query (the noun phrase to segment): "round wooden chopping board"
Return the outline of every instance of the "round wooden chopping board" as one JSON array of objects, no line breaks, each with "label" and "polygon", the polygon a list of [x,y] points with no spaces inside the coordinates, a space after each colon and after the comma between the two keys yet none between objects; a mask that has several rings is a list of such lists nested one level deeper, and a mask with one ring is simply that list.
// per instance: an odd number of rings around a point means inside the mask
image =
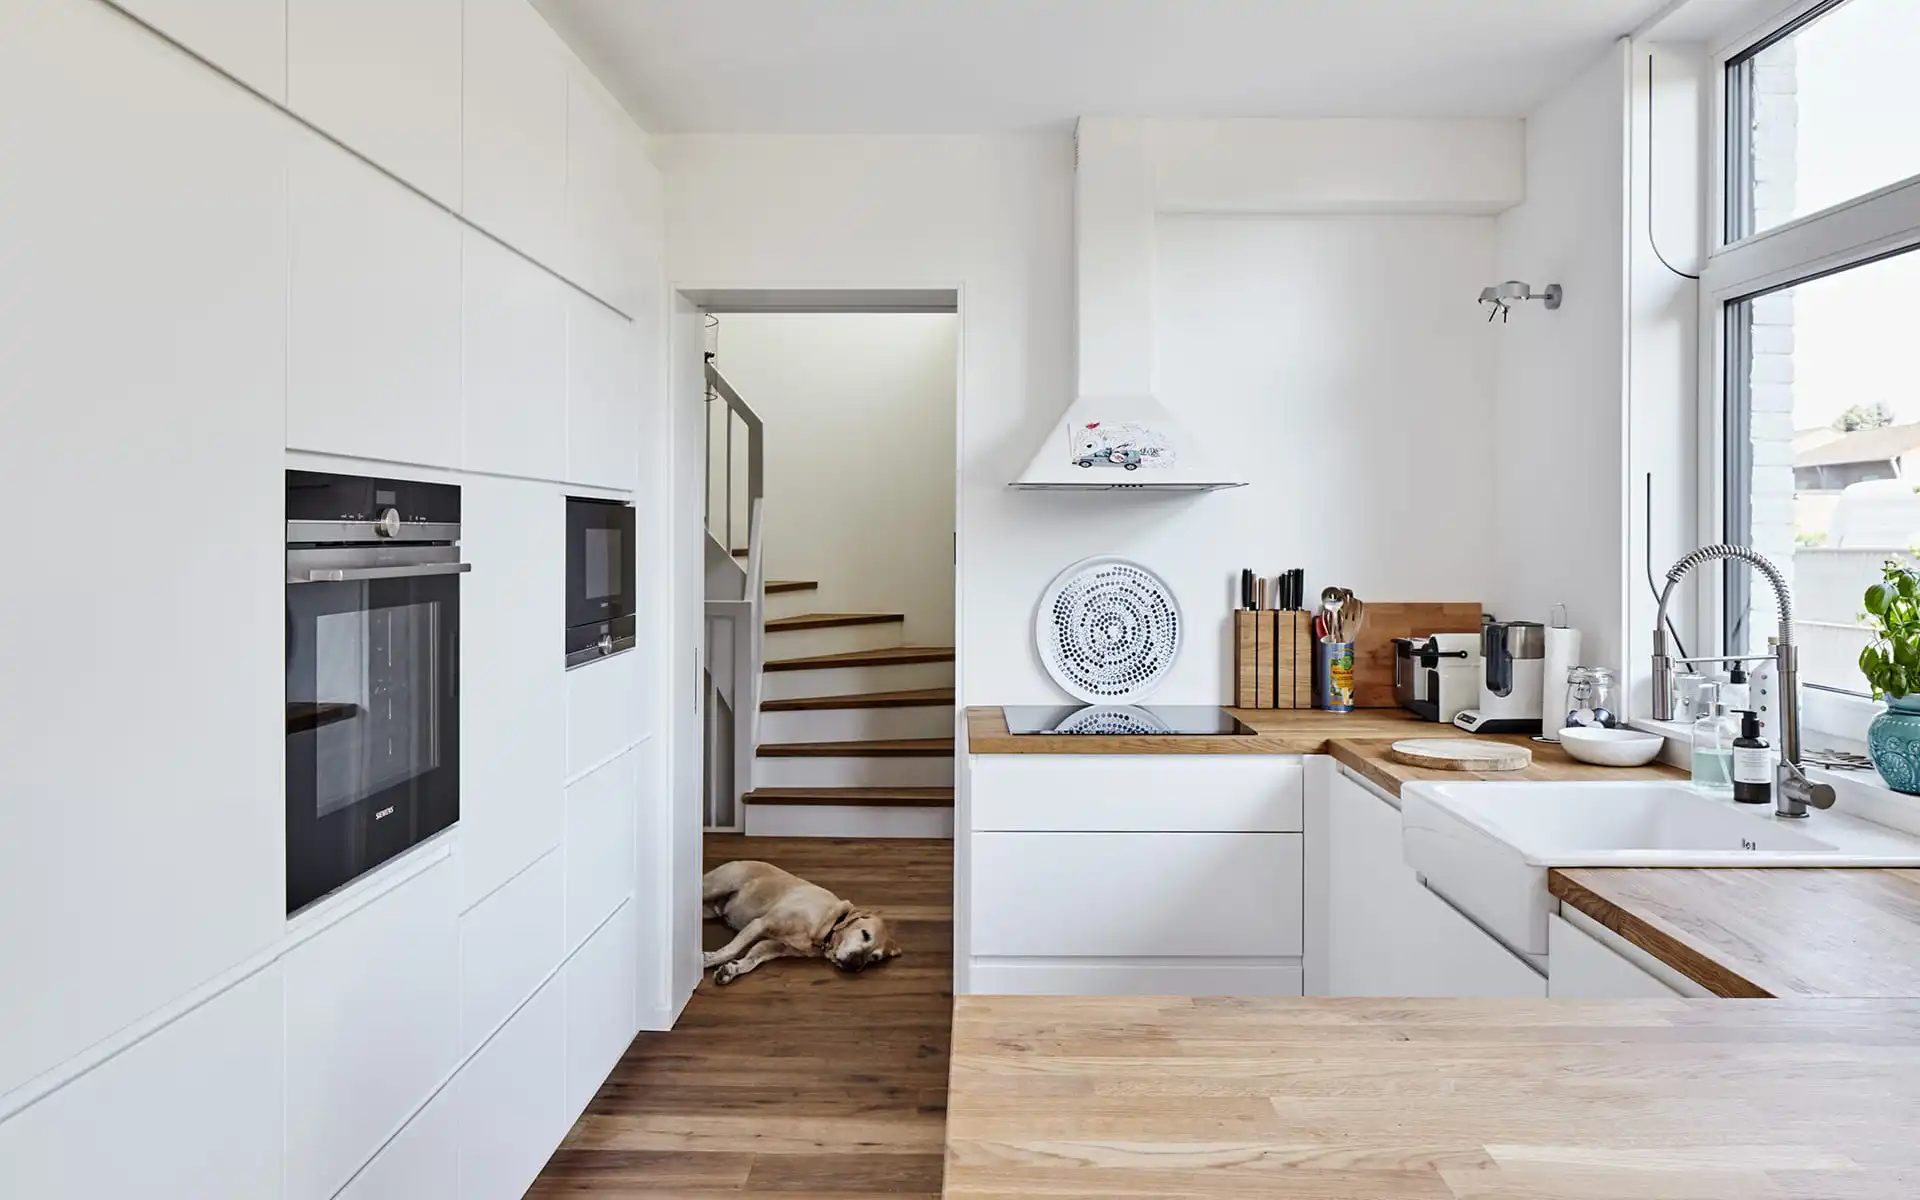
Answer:
[{"label": "round wooden chopping board", "polygon": [[1414,739],[1395,742],[1389,748],[1390,757],[1405,764],[1439,770],[1468,771],[1512,771],[1524,769],[1533,763],[1531,752],[1527,747],[1501,742],[1460,739]]}]

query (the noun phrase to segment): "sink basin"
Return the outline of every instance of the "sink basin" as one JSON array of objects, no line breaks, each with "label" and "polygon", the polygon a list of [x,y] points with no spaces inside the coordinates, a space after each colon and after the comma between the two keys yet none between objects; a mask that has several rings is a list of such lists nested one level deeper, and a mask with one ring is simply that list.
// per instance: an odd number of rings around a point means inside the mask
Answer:
[{"label": "sink basin", "polygon": [[1816,812],[1805,820],[1774,817],[1770,806],[1750,806],[1695,791],[1683,783],[1643,780],[1616,782],[1411,782],[1402,789],[1403,844],[1407,861],[1428,884],[1516,950],[1531,955],[1545,954],[1547,918],[1554,905],[1546,890],[1546,872],[1552,867],[1920,867],[1920,839],[1835,811]]}]

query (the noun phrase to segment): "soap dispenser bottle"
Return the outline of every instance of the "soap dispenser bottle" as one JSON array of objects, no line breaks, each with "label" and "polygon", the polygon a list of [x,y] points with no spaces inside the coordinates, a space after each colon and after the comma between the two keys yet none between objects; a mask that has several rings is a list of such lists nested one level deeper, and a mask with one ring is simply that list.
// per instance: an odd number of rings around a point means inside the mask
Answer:
[{"label": "soap dispenser bottle", "polygon": [[1740,713],[1741,726],[1739,736],[1733,743],[1731,762],[1734,799],[1739,803],[1767,804],[1772,802],[1774,762],[1771,747],[1760,735],[1759,713],[1746,709]]},{"label": "soap dispenser bottle", "polygon": [[1718,685],[1709,683],[1701,686],[1700,701],[1707,711],[1693,725],[1692,733],[1691,782],[1697,789],[1724,795],[1733,789],[1732,762],[1733,743],[1740,734],[1720,697]]}]

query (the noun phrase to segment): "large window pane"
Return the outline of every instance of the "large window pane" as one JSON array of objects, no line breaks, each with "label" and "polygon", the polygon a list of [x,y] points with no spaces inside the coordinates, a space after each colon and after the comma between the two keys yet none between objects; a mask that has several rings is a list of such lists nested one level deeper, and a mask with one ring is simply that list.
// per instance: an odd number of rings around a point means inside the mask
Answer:
[{"label": "large window pane", "polygon": [[1729,240],[1765,230],[1920,173],[1920,92],[1911,83],[1915,63],[1920,60],[1920,0],[1848,0],[1732,65],[1730,111],[1745,116],[1745,128],[1734,121],[1735,159],[1744,158],[1745,180],[1737,179]]},{"label": "large window pane", "polygon": [[[1911,557],[1920,541],[1920,380],[1912,370],[1912,314],[1920,309],[1920,253],[1906,253],[1740,302],[1729,307],[1729,428],[1734,434],[1728,465],[1730,539],[1748,543],[1788,570],[1796,604],[1795,634],[1805,683],[1861,692],[1867,690],[1855,661],[1870,637],[1858,619],[1862,594],[1888,557]],[[1761,653],[1777,627],[1773,597],[1765,587],[1747,589],[1743,577],[1729,573],[1728,653]]]}]

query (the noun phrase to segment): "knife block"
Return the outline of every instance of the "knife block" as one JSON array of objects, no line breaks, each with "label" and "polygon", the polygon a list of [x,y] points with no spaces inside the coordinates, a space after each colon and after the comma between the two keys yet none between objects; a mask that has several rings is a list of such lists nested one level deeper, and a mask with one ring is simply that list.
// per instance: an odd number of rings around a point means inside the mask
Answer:
[{"label": "knife block", "polygon": [[1313,634],[1310,614],[1304,611],[1236,610],[1233,614],[1234,707],[1250,709],[1302,709],[1311,707],[1311,669]]}]

